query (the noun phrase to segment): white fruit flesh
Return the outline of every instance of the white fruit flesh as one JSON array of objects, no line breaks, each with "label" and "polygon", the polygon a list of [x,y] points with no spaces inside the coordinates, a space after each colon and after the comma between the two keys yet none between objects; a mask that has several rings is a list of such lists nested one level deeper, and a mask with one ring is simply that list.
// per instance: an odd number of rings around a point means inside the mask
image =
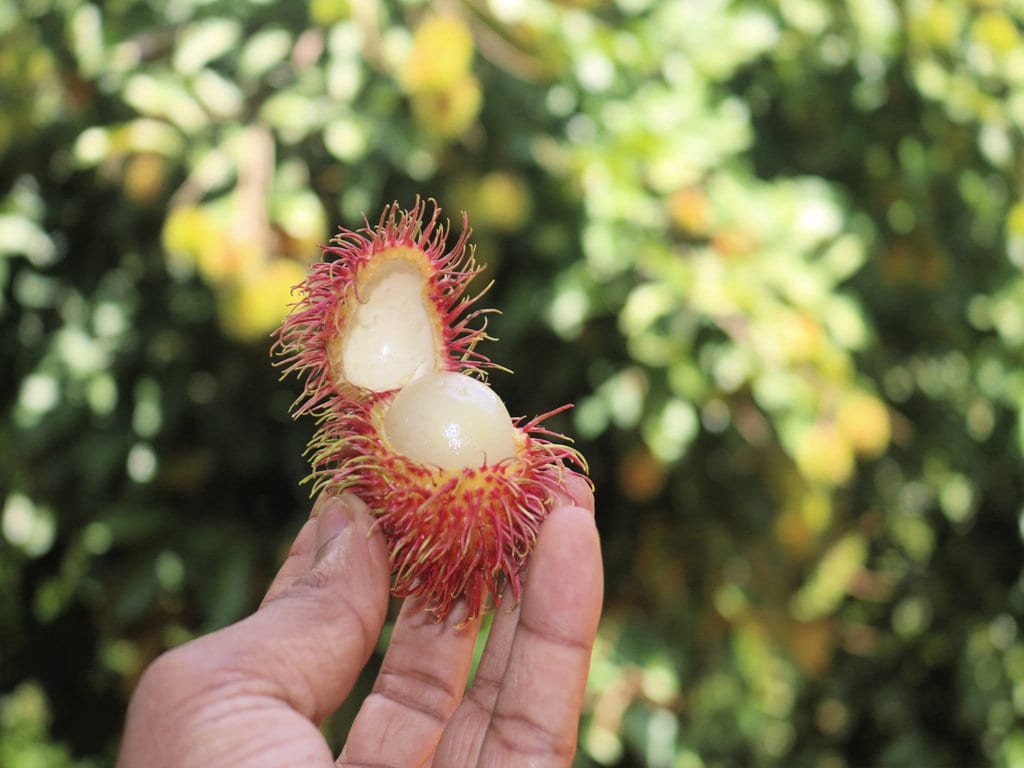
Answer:
[{"label": "white fruit flesh", "polygon": [[340,350],[341,375],[349,383],[376,392],[383,392],[402,387],[436,366],[436,345],[432,321],[422,291],[423,277],[415,265],[400,259],[393,259],[378,266],[368,280],[359,290],[359,303],[354,303]]},{"label": "white fruit flesh", "polygon": [[515,455],[517,448],[515,427],[503,402],[486,384],[463,374],[448,372],[433,372],[416,379],[396,395],[384,419],[384,434],[394,450],[419,463],[435,464],[445,469],[459,469],[492,464]]}]

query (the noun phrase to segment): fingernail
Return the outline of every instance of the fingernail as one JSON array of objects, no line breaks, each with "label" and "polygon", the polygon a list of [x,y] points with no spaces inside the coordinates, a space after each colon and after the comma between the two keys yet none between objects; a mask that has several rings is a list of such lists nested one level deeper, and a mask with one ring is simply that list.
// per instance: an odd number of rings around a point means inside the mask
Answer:
[{"label": "fingernail", "polygon": [[344,497],[327,497],[319,507],[317,511],[317,546],[313,562],[314,567],[322,560],[329,548],[329,544],[342,533],[352,520],[352,509]]},{"label": "fingernail", "polygon": [[559,486],[550,492],[553,506],[577,506],[589,510],[593,515],[594,511],[594,492],[592,482],[584,476],[574,473],[567,473]]}]

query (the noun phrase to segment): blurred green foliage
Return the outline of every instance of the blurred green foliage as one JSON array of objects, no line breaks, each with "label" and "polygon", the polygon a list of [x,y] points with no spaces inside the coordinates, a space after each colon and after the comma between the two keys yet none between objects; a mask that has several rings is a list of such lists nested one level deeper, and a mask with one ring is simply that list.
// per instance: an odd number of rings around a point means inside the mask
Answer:
[{"label": "blurred green foliage", "polygon": [[[433,196],[454,219],[468,211],[501,315],[491,356],[518,373],[493,379],[514,413],[536,414],[568,400],[578,407],[554,426],[575,434],[594,471],[607,567],[607,604],[591,675],[578,764],[625,766],[1024,766],[1024,581],[1022,575],[1024,400],[1024,3],[1019,0],[448,0],[320,0],[278,4],[263,0],[0,0],[0,388],[0,765],[16,767],[109,765],[126,703],[138,673],[158,652],[251,611],[307,509],[302,453],[308,427],[287,417],[296,383],[278,381],[267,360],[268,333],[282,317],[290,289],[336,225],[358,226],[391,201]],[[354,711],[347,705],[328,727],[341,740]]]}]

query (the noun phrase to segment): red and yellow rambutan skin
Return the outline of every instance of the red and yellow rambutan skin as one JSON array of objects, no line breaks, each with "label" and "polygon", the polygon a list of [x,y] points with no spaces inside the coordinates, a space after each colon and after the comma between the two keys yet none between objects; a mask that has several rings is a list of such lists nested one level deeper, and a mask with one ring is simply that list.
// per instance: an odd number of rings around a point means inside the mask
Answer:
[{"label": "red and yellow rambutan skin", "polygon": [[572,466],[585,471],[587,463],[575,448],[548,438],[565,438],[544,428],[541,422],[568,406],[526,422],[522,419],[513,420],[515,454],[498,462],[452,468],[415,461],[395,449],[382,425],[393,398],[387,397],[365,409],[325,420],[310,446],[313,486],[331,493],[353,492],[367,503],[387,541],[393,577],[393,595],[416,599],[441,622],[459,597],[465,598],[466,622],[474,620],[493,607],[506,584],[518,603],[523,571],[541,525]]},{"label": "red and yellow rambutan skin", "polygon": [[324,261],[313,264],[307,279],[294,288],[299,298],[275,336],[272,352],[285,375],[294,373],[304,380],[304,390],[293,410],[296,416],[306,412],[315,413],[339,398],[346,405],[359,400],[371,400],[385,391],[363,386],[346,378],[340,356],[353,314],[361,304],[361,292],[390,264],[417,271],[422,279],[422,298],[430,326],[422,330],[434,337],[434,369],[483,373],[492,364],[475,350],[476,343],[487,338],[485,316],[490,310],[468,311],[489,286],[471,298],[463,295],[470,282],[482,271],[468,242],[471,231],[463,214],[463,231],[451,249],[446,246],[449,230],[437,206],[419,201],[408,212],[395,203],[385,209],[376,227],[366,226],[359,230],[340,230],[330,244],[322,248]]},{"label": "red and yellow rambutan skin", "polygon": [[418,600],[441,621],[464,599],[466,623],[492,608],[507,585],[518,602],[523,570],[540,528],[572,465],[586,472],[586,461],[564,438],[542,427],[542,422],[568,405],[529,421],[511,418],[501,400],[484,382],[486,369],[496,367],[474,349],[485,336],[486,323],[473,323],[490,310],[468,310],[480,296],[463,297],[469,282],[480,273],[468,242],[468,221],[452,249],[445,249],[448,227],[440,223],[438,207],[429,212],[418,202],[408,213],[393,205],[386,209],[377,228],[341,232],[323,252],[328,261],[314,266],[308,278],[297,287],[299,298],[278,334],[274,349],[286,371],[304,377],[304,391],[293,407],[294,415],[310,413],[318,424],[307,448],[313,492],[354,493],[366,502],[388,544],[394,595]]}]

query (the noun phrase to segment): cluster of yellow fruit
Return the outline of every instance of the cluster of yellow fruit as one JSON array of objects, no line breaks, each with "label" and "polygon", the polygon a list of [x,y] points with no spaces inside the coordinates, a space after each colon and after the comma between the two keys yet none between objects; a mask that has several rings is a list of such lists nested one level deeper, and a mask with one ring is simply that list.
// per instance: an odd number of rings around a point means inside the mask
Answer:
[{"label": "cluster of yellow fruit", "polygon": [[309,231],[283,228],[277,221],[268,227],[249,224],[244,217],[238,216],[229,201],[219,200],[209,204],[181,206],[172,210],[165,221],[162,236],[164,249],[174,268],[196,271],[217,293],[218,318],[224,331],[235,339],[248,342],[265,338],[284,318],[292,301],[291,288],[306,275],[306,260],[317,253],[317,244],[323,236],[323,227],[311,221],[306,226]]},{"label": "cluster of yellow fruit", "polygon": [[452,139],[461,136],[475,123],[482,105],[482,91],[480,82],[471,70],[474,52],[474,43],[472,33],[467,24],[455,15],[429,17],[420,24],[414,33],[411,49],[400,71],[401,85],[410,98],[415,119],[423,128],[444,139]]}]

